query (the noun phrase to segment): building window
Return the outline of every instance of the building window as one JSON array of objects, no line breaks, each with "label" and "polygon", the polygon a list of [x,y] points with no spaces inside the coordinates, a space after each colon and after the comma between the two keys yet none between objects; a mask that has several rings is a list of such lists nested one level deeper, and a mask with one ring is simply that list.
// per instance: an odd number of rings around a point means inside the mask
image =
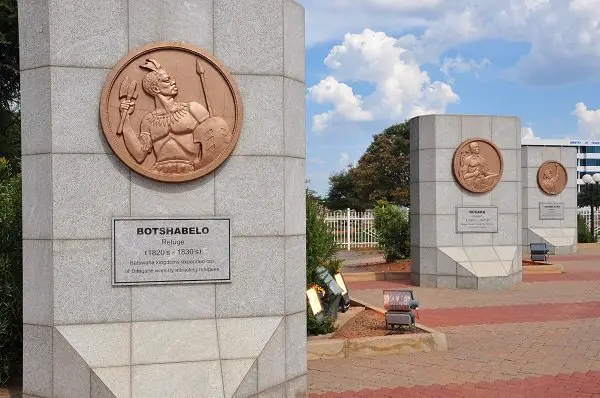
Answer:
[{"label": "building window", "polygon": [[600,166],[600,159],[583,159],[581,165],[585,167],[586,166]]},{"label": "building window", "polygon": [[600,146],[583,146],[585,147],[580,147],[580,153],[600,153]]}]

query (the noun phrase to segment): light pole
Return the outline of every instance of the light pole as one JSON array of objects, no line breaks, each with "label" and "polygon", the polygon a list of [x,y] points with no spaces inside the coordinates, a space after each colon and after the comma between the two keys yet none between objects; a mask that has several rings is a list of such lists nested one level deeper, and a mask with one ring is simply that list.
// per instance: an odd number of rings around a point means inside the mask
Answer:
[{"label": "light pole", "polygon": [[592,175],[587,174],[581,177],[584,183],[589,186],[590,192],[590,204],[591,214],[590,225],[591,229],[592,241],[595,242],[595,232],[594,223],[595,219],[594,210],[594,185],[600,183],[600,173],[596,173]]}]

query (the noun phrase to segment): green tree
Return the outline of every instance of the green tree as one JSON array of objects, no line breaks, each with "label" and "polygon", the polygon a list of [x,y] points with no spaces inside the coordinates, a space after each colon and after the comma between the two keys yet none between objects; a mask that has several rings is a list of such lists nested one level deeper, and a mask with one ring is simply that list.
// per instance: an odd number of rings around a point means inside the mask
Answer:
[{"label": "green tree", "polygon": [[324,199],[315,191],[311,189],[307,188],[306,191],[306,195],[316,202],[322,204],[324,201]]},{"label": "green tree", "polygon": [[405,122],[393,125],[385,129],[380,133],[373,136],[373,140],[356,165],[338,173],[333,174],[330,178],[330,189],[326,204],[333,209],[339,209],[348,207],[360,210],[374,207],[379,200],[384,200],[390,203],[408,207],[410,199],[409,189],[410,185],[410,134],[409,121]]},{"label": "green tree", "polygon": [[595,208],[600,207],[600,189],[596,184],[586,185],[582,187],[581,192],[577,196],[577,207],[586,207],[592,205],[592,197],[593,199],[593,203]]},{"label": "green tree", "polygon": [[332,230],[325,221],[324,216],[325,209],[311,194],[307,189],[306,196],[306,257],[307,279],[307,288],[315,284],[322,285],[321,280],[317,277],[316,268],[322,266],[328,269],[334,274],[340,269],[341,262],[334,258],[336,252],[338,248]]},{"label": "green tree", "polygon": [[21,197],[20,160],[20,89],[17,4],[17,0],[0,0],[0,206],[0,385],[6,383],[8,379],[21,373],[22,341],[22,292]]},{"label": "green tree", "polygon": [[361,211],[369,207],[369,202],[362,201],[357,192],[357,188],[354,179],[354,170],[350,165],[347,169],[333,174],[329,178],[329,191],[324,204],[331,210],[341,210],[349,208]]},{"label": "green tree", "polygon": [[22,348],[22,253],[21,216],[21,181],[20,176],[12,170],[6,159],[0,157],[0,385],[4,385],[11,377],[20,375]]},{"label": "green tree", "polygon": [[[337,249],[333,233],[324,219],[324,213],[326,209],[321,205],[312,192],[307,189],[306,192],[306,276],[307,288],[317,285],[324,288],[323,281],[317,276],[316,267],[323,266],[333,274],[337,273],[341,267],[341,262],[334,257]],[[322,319],[318,319],[312,315],[310,311],[307,311],[307,334],[312,335],[325,334],[333,332],[334,328],[334,320],[326,316]]]},{"label": "green tree", "polygon": [[19,113],[20,107],[19,62],[17,0],[0,0],[0,119],[0,156],[7,159],[17,171],[20,167],[18,160],[20,156],[20,120]]},{"label": "green tree", "polygon": [[410,180],[410,161],[409,157],[410,145],[410,130],[408,121],[391,126],[374,136],[373,141],[358,162],[354,171],[355,182],[358,192],[358,196],[374,204],[381,199],[397,205],[408,206],[410,198],[409,192]]}]

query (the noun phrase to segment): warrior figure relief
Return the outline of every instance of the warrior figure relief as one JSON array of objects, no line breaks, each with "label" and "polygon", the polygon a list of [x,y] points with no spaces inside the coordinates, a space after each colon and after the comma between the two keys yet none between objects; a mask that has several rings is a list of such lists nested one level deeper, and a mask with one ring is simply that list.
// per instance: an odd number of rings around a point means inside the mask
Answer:
[{"label": "warrior figure relief", "polygon": [[135,131],[129,116],[134,112],[136,95],[135,90],[136,81],[129,83],[129,88],[125,87],[129,80],[125,79],[122,85],[120,106],[122,127],[116,134],[122,134],[126,148],[138,164],[142,164],[150,153],[154,152],[155,160],[152,171],[162,174],[186,174],[205,166],[215,159],[231,139],[231,132],[225,120],[219,117],[214,117],[206,91],[203,67],[198,60],[196,67],[201,79],[206,106],[194,101],[186,103],[174,101],[178,91],[177,83],[156,60],[150,58],[140,67],[149,71],[142,79],[142,87],[145,93],[154,98],[155,109],[143,117],[139,131]]},{"label": "warrior figure relief", "polygon": [[555,163],[555,170],[553,176],[553,171],[549,168],[543,171],[541,183],[542,187],[547,192],[552,192],[557,190],[557,187],[560,176],[559,171],[559,167],[558,163]]},{"label": "warrior figure relief", "polygon": [[499,176],[499,174],[490,172],[487,165],[487,161],[484,157],[480,155],[480,150],[478,142],[471,142],[469,145],[468,150],[462,152],[460,160],[460,175],[467,185],[476,190],[482,190],[494,184],[495,178]]}]

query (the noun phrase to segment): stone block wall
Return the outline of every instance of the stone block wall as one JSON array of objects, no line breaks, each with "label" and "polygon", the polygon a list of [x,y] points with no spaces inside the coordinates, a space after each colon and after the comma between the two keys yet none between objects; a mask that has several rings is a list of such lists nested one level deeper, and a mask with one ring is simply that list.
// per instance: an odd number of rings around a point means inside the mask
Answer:
[{"label": "stone block wall", "polygon": [[[410,188],[412,278],[415,285],[433,287],[479,289],[501,287],[510,287],[521,280],[521,187],[519,167],[521,163],[520,122],[518,118],[490,116],[427,115],[411,119],[410,130],[411,183]],[[504,170],[501,180],[491,192],[480,194],[471,193],[463,189],[454,179],[452,168],[453,155],[462,142],[473,137],[478,137],[490,140],[498,146],[503,156]],[[494,206],[498,208],[498,233],[457,233],[456,206]]]},{"label": "stone block wall", "polygon": [[[293,0],[264,0],[258,8],[256,1],[202,0],[169,3],[162,0],[113,0],[91,1],[59,0],[19,0],[22,105],[24,306],[24,395],[40,397],[167,397],[296,396],[306,394],[305,236],[305,87],[304,8]],[[201,47],[222,61],[233,75],[241,91],[245,116],[241,137],[232,156],[214,172],[199,180],[178,184],[156,183],[129,170],[110,150],[101,131],[99,119],[100,92],[110,69],[127,53],[147,43],[161,40],[189,42]],[[111,218],[119,216],[228,216],[232,221],[231,283],[221,284],[111,287]]]},{"label": "stone block wall", "polygon": [[[522,195],[523,219],[523,255],[529,255],[529,243],[547,243],[552,254],[563,254],[572,253],[577,250],[577,182],[576,178],[577,156],[577,151],[575,147],[546,146],[530,146],[522,146],[522,171],[523,191]],[[566,187],[559,195],[548,195],[539,188],[537,180],[538,169],[543,163],[550,160],[558,161],[566,168],[568,178]],[[564,220],[542,220],[539,213],[540,203],[564,203]]]}]

